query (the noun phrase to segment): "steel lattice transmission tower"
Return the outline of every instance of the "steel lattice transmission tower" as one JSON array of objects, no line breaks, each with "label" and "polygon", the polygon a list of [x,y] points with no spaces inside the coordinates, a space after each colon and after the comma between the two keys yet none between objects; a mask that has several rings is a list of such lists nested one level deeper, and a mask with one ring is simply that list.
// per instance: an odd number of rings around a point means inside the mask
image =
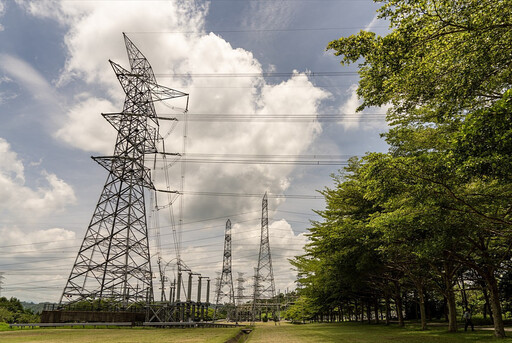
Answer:
[{"label": "steel lattice transmission tower", "polygon": [[235,304],[234,287],[232,273],[232,250],[231,221],[228,219],[226,223],[225,232],[223,263],[222,271],[218,285],[216,301],[216,306],[214,316],[214,320],[216,317],[216,313],[219,305],[227,298],[226,309],[227,307],[227,320],[233,318],[234,314]]},{"label": "steel lattice transmission tower", "polygon": [[246,280],[244,277],[245,273],[241,272],[238,272],[238,278],[236,279],[237,283],[237,287],[236,304],[238,305],[242,305],[244,301],[245,297],[244,292],[245,289],[244,284]]},{"label": "steel lattice transmission tower", "polygon": [[268,204],[267,193],[265,193],[262,202],[261,230],[260,249],[259,253],[258,266],[255,271],[253,302],[253,320],[254,322],[257,310],[261,310],[262,307],[271,307],[274,315],[277,309],[273,309],[272,303],[275,299],[275,287],[270,245],[269,238],[268,209]]},{"label": "steel lattice transmission tower", "polygon": [[157,153],[157,144],[161,140],[158,118],[154,107],[155,102],[181,97],[189,95],[157,84],[151,66],[145,57],[127,36],[123,34],[129,60],[130,70],[125,69],[116,63],[109,61],[126,95],[122,112],[101,114],[118,132],[113,155],[92,158],[106,169],[109,173],[60,300],[61,306],[81,301],[89,301],[109,299],[126,307],[135,302],[148,302],[153,299],[152,276],[145,203],[145,192],[156,189],[151,180],[150,169],[145,166],[145,155]]}]

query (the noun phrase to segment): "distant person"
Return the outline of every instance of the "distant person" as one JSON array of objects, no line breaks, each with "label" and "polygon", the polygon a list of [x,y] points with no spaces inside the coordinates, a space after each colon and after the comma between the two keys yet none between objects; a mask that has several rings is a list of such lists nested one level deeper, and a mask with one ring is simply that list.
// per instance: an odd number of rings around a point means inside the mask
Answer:
[{"label": "distant person", "polygon": [[463,330],[467,331],[469,325],[470,327],[471,325],[471,330],[474,331],[474,326],[471,319],[472,317],[471,311],[470,311],[467,307],[466,310],[463,314],[463,318],[465,322],[465,329]]}]

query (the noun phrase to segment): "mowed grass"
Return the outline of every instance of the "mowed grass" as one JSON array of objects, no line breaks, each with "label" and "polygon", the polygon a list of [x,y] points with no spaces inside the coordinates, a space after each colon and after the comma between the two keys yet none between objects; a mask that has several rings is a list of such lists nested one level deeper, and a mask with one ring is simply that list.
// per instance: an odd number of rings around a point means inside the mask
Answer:
[{"label": "mowed grass", "polygon": [[452,343],[487,342],[512,342],[512,331],[508,333],[511,337],[503,340],[494,339],[492,331],[484,330],[477,330],[474,332],[464,332],[463,330],[457,333],[448,333],[446,327],[432,327],[425,331],[421,331],[417,325],[409,325],[404,328],[400,328],[396,326],[370,325],[355,323],[327,324],[313,324],[295,325],[286,323],[276,326],[272,323],[257,324],[248,342],[253,343],[261,342],[270,343],[274,342],[279,343],[301,343],[312,342],[316,343],[339,342],[364,343],[371,342],[416,343],[427,343],[448,342]]},{"label": "mowed grass", "polygon": [[[356,323],[295,325],[284,322],[277,326],[272,323],[257,323],[247,342],[252,343],[262,342],[267,343],[302,343],[312,342],[316,343],[337,342],[365,343],[370,342],[416,343],[432,343],[445,342],[456,343],[487,342],[512,342],[512,332],[509,332],[510,337],[503,340],[494,339],[492,330],[478,330],[471,332],[448,333],[445,327],[432,327],[425,331],[421,331],[417,325],[409,325],[404,328],[400,328],[395,325],[387,327],[383,325],[369,325]],[[182,342],[187,343],[204,342],[215,343],[225,342],[239,332],[240,328],[206,328],[184,329],[126,328],[95,329],[91,328],[55,328],[33,329],[26,328],[0,331],[0,343],[20,342],[27,343],[35,342],[76,343],[145,342]]]},{"label": "mowed grass", "polygon": [[74,328],[51,328],[35,329],[25,328],[6,331],[0,331],[0,342],[3,343],[51,343],[109,343],[113,342],[118,343],[175,342],[194,343],[198,342],[219,343],[223,343],[237,334],[241,330],[238,328],[201,328],[185,329],[125,328],[118,328],[98,329],[88,328],[84,329]]}]

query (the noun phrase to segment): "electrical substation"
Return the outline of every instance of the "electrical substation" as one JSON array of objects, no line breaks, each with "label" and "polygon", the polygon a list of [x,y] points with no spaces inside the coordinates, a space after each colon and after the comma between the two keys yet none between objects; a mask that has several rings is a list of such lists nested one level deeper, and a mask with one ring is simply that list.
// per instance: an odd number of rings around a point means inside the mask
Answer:
[{"label": "electrical substation", "polygon": [[[118,113],[102,113],[103,117],[118,131],[113,156],[100,156],[92,158],[109,172],[57,307],[43,311],[41,318],[42,323],[85,322],[127,322],[158,326],[172,326],[185,323],[205,323],[217,320],[220,309],[226,314],[226,320],[232,322],[261,320],[263,313],[275,319],[279,317],[279,306],[276,295],[269,237],[268,205],[267,194],[263,196],[261,218],[261,232],[258,264],[253,278],[252,295],[243,294],[245,280],[242,273],[238,273],[236,297],[232,272],[232,244],[231,221],[226,221],[222,270],[215,284],[207,277],[187,266],[180,253],[180,241],[171,207],[183,193],[184,169],[176,184],[181,184],[181,190],[172,188],[167,171],[169,166],[164,166],[166,184],[162,187],[155,180],[155,173],[150,166],[156,166],[158,160],[170,165],[185,153],[166,152],[164,139],[168,136],[161,133],[161,121],[176,123],[177,118],[158,114],[156,108],[157,104],[179,100],[184,103],[184,107],[172,106],[180,109],[184,119],[188,110],[188,94],[158,84],[150,64],[145,57],[127,36],[123,34],[130,67],[129,71],[113,61],[109,61],[125,93],[125,99],[122,111]],[[163,209],[169,210],[175,257],[168,262],[164,261],[156,212]],[[149,234],[151,229],[147,222],[154,221],[155,252],[151,254]],[[170,265],[176,272],[172,282],[166,275],[166,269]],[[152,258],[159,270],[152,270]],[[159,203],[159,195],[166,199],[164,204]],[[212,305],[210,294],[212,290],[215,295]],[[213,316],[208,313],[213,304]]]}]

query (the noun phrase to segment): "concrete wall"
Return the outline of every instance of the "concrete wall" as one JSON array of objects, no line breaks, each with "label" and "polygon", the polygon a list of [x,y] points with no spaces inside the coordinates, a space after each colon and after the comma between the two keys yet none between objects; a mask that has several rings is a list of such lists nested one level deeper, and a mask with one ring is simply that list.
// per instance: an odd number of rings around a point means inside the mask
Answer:
[{"label": "concrete wall", "polygon": [[141,323],[145,321],[145,313],[133,312],[118,312],[96,311],[43,311],[41,314],[41,323],[55,323],[78,322],[131,322],[135,323],[139,322]]}]

